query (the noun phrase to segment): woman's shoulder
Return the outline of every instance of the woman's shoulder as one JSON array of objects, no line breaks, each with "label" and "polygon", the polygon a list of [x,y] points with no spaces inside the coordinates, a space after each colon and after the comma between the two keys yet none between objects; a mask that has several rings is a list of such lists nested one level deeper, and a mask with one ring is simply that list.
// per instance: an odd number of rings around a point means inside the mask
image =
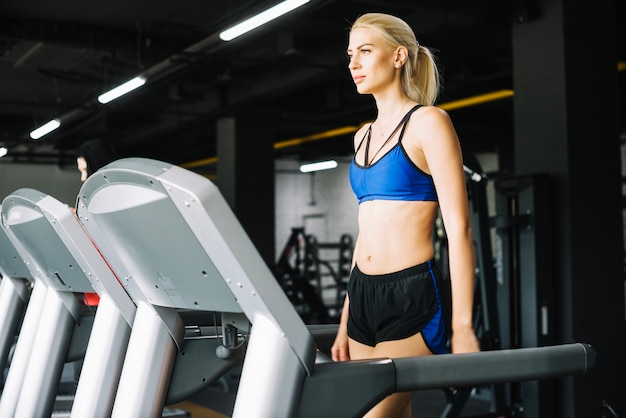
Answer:
[{"label": "woman's shoulder", "polygon": [[410,133],[412,137],[421,138],[436,136],[449,133],[454,131],[453,125],[449,115],[445,110],[435,106],[422,106],[410,116],[410,122],[407,127],[408,133]]},{"label": "woman's shoulder", "polygon": [[423,152],[433,147],[446,146],[458,141],[456,132],[448,113],[444,110],[436,106],[423,106],[412,115],[405,134],[406,140],[404,141]]},{"label": "woman's shoulder", "polygon": [[450,120],[448,113],[443,109],[437,106],[431,105],[421,105],[411,116],[411,120],[415,120],[419,119],[421,123],[427,124],[448,123]]}]

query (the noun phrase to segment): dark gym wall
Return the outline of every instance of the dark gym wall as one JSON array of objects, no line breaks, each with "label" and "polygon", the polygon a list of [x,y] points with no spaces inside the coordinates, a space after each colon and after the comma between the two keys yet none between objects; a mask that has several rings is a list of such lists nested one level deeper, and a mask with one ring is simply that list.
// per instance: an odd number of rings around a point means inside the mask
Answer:
[{"label": "dark gym wall", "polygon": [[596,369],[588,376],[563,380],[561,387],[559,417],[598,417],[602,401],[606,400],[621,414],[626,413],[625,357],[624,290],[620,150],[618,126],[617,65],[614,0],[598,0],[591,2],[560,0],[539,0],[530,5],[529,21],[515,18],[513,29],[515,112],[515,172],[519,174],[546,173],[550,176],[554,205],[552,237],[556,244],[552,266],[560,311],[556,321],[562,342],[578,341],[593,344],[598,354]]}]

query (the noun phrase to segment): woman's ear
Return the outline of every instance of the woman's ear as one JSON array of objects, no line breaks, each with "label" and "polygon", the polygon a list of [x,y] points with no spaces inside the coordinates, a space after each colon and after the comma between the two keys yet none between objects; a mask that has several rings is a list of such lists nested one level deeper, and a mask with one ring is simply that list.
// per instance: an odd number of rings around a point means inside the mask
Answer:
[{"label": "woman's ear", "polygon": [[405,46],[400,46],[396,48],[396,49],[394,57],[394,64],[395,68],[401,68],[406,62],[408,58],[408,52]]}]

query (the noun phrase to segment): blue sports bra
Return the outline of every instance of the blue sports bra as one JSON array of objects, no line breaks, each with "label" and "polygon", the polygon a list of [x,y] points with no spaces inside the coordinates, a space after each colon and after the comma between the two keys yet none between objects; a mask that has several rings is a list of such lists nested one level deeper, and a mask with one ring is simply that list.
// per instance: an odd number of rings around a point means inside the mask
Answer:
[{"label": "blue sports bra", "polygon": [[353,190],[360,203],[372,200],[430,201],[437,201],[437,195],[432,177],[418,168],[410,159],[402,145],[402,140],[405,129],[411,114],[422,105],[416,105],[402,119],[381,148],[394,136],[398,129],[402,128],[399,136],[398,143],[377,161],[367,166],[362,166],[356,162],[356,153],[366,139],[365,158],[364,160],[367,164],[371,132],[371,124],[357,148],[350,167],[350,182]]}]

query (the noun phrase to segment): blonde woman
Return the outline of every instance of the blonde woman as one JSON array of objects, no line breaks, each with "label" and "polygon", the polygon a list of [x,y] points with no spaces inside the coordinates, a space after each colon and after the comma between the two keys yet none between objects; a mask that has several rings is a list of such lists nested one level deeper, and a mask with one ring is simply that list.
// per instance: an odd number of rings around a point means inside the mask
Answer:
[{"label": "blonde woman", "polygon": [[[474,256],[460,144],[448,114],[433,105],[438,95],[439,85],[438,69],[429,49],[419,45],[411,28],[402,19],[384,14],[372,13],[361,16],[351,27],[348,46],[349,68],[358,93],[373,95],[378,115],[373,122],[363,126],[354,136],[355,155],[350,170],[351,185],[359,201],[358,222],[359,231],[354,250],[353,265],[338,331],[332,350],[333,360],[338,361],[386,357],[393,358],[445,353],[449,338],[453,352],[471,352],[480,350],[472,325],[474,278]],[[434,252],[432,236],[435,216],[440,208],[449,244],[450,281],[444,280],[433,260]],[[367,417],[411,417],[411,393],[396,393],[383,400],[368,413]]]}]

